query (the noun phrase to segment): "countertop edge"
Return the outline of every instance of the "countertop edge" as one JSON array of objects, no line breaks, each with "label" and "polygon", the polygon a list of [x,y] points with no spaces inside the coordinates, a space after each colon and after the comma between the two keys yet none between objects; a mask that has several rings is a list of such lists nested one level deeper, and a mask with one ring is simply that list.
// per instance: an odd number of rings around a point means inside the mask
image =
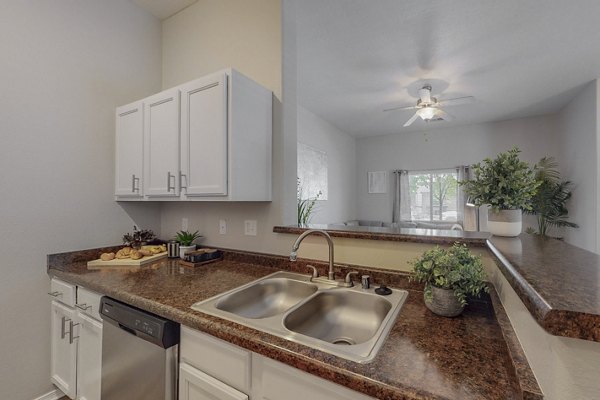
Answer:
[{"label": "countertop edge", "polygon": [[549,333],[555,336],[565,337],[597,342],[600,342],[600,315],[574,311],[553,308],[517,270],[507,258],[488,240],[487,245],[501,272],[530,313],[539,324]]},{"label": "countertop edge", "polygon": [[528,361],[514,329],[497,293],[494,287],[490,287],[490,296],[495,314],[503,336],[508,348],[508,353],[511,358],[511,362],[524,399],[531,400],[542,400],[544,396],[530,367]]},{"label": "countertop edge", "polygon": [[[485,247],[485,243],[489,235],[482,235],[482,237],[477,237],[433,235],[422,235],[414,233],[394,232],[358,231],[345,230],[336,228],[326,227],[325,230],[333,237],[373,240],[377,240],[401,242],[423,243],[428,244],[452,244],[457,241],[475,245]],[[284,226],[273,226],[273,233],[294,234],[300,234],[312,228],[308,227]],[[409,231],[410,229],[400,230],[403,231]]]}]

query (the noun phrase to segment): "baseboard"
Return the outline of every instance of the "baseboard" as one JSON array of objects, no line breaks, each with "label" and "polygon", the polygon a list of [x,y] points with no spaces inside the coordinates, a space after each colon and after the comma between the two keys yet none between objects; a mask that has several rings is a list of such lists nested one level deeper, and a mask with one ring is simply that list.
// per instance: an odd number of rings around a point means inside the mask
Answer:
[{"label": "baseboard", "polygon": [[34,399],[35,400],[57,400],[63,397],[64,393],[58,389],[56,389],[49,392],[47,393]]}]

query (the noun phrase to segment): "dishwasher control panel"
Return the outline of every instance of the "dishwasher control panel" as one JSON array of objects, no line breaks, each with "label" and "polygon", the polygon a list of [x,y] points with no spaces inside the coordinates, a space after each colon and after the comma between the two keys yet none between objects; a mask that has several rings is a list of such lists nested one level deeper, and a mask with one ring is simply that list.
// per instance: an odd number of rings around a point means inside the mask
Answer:
[{"label": "dishwasher control panel", "polygon": [[105,296],[101,300],[101,314],[105,323],[110,323],[132,334],[162,347],[167,348],[179,343],[179,324],[169,320]]}]

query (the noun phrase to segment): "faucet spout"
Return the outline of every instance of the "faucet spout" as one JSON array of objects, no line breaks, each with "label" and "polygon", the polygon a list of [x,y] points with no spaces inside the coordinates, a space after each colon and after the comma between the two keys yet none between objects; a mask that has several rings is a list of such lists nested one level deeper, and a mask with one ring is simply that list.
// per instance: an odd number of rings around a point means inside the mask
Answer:
[{"label": "faucet spout", "polygon": [[320,230],[307,230],[300,235],[296,240],[292,247],[292,250],[290,256],[290,261],[296,261],[297,255],[297,251],[299,248],[302,241],[308,236],[312,234],[317,234],[323,236],[326,240],[328,244],[329,250],[329,261],[328,280],[334,280],[335,276],[333,268],[334,264],[334,247],[333,242],[330,235],[326,231]]}]

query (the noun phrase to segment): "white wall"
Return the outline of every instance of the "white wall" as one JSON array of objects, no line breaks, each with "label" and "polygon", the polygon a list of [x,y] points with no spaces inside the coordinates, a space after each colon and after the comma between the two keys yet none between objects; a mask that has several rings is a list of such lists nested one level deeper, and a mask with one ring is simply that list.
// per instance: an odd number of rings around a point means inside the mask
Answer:
[{"label": "white wall", "polygon": [[[113,199],[114,172],[114,107],[145,96],[160,89],[160,23],[127,1],[117,0],[89,1],[55,1],[5,0],[0,3],[0,75],[2,79],[0,102],[0,194],[0,271],[0,395],[1,399],[29,400],[51,390],[49,329],[50,323],[49,279],[46,273],[46,254],[118,243],[123,233],[132,229],[133,221]],[[152,206],[130,206],[131,214],[151,217]]]},{"label": "white wall", "polygon": [[563,173],[563,178],[570,180],[575,184],[573,194],[568,206],[570,219],[581,227],[565,230],[565,240],[574,245],[594,252],[598,252],[597,242],[598,238],[597,225],[600,221],[598,213],[598,179],[600,175],[598,169],[598,157],[600,153],[598,147],[598,91],[600,87],[597,81],[593,81],[584,88],[581,93],[558,113],[558,127],[561,133],[558,137],[559,159]]},{"label": "white wall", "polygon": [[[279,0],[257,0],[250,2],[243,0],[201,0],[177,14],[163,21],[163,87],[167,88],[226,67],[233,67],[274,92],[273,127],[273,201],[269,203],[169,203],[162,206],[161,216],[163,237],[169,237],[181,228],[181,218],[188,218],[190,229],[199,229],[205,238],[203,243],[232,248],[283,253],[288,251],[291,245],[289,237],[272,234],[272,226],[295,222],[296,168],[296,149],[295,120],[293,115],[285,121],[289,125],[284,132],[283,126],[282,87],[282,50],[282,8]],[[288,56],[287,61],[290,90],[286,95],[286,104],[295,114],[295,42],[292,22],[288,27]],[[243,232],[244,220],[258,220],[258,236],[245,236]],[[227,235],[219,235],[219,218],[227,221]]]},{"label": "white wall", "polygon": [[357,180],[358,200],[357,209],[358,219],[392,221],[392,175],[388,180],[389,188],[387,194],[369,194],[367,190],[367,171],[391,171],[395,169],[405,169],[409,170],[449,168],[461,165],[470,165],[487,157],[494,157],[497,153],[511,149],[515,145],[522,149],[521,157],[532,165],[545,155],[557,156],[555,117],[550,115],[496,122],[477,124],[460,127],[434,129],[427,131],[381,136],[357,140]]},{"label": "white wall", "polygon": [[328,200],[318,201],[315,210],[311,223],[324,223],[341,222],[354,219],[356,214],[356,139],[340,130],[306,108],[298,106],[298,141],[317,149],[327,154],[328,170]]}]

